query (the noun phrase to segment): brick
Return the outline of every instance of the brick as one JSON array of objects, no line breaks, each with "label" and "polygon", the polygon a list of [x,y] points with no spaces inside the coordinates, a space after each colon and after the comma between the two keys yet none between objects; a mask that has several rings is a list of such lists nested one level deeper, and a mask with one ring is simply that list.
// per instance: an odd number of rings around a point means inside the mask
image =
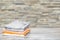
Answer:
[{"label": "brick", "polygon": [[50,26],[49,25],[45,25],[41,24],[43,25],[38,25],[35,27],[42,28],[50,28]]},{"label": "brick", "polygon": [[53,2],[60,2],[60,0],[53,0]]},{"label": "brick", "polygon": [[37,24],[35,23],[31,23],[29,27],[32,27],[33,28],[37,27]]},{"label": "brick", "polygon": [[58,2],[56,3],[52,3],[52,5],[60,5],[60,3]]},{"label": "brick", "polygon": [[51,5],[51,3],[39,3],[44,6],[49,5]]},{"label": "brick", "polygon": [[50,2],[49,0],[40,0],[41,3],[45,3]]},{"label": "brick", "polygon": [[47,6],[47,8],[60,8],[60,6]]},{"label": "brick", "polygon": [[38,21],[38,24],[48,24],[48,19],[44,18],[39,18],[41,19],[38,19],[37,23]]},{"label": "brick", "polygon": [[33,23],[37,22],[37,18],[25,18],[22,20],[27,21],[31,21]]},{"label": "brick", "polygon": [[38,2],[40,1],[38,0],[25,0],[25,4],[29,5],[33,5],[37,3]]}]

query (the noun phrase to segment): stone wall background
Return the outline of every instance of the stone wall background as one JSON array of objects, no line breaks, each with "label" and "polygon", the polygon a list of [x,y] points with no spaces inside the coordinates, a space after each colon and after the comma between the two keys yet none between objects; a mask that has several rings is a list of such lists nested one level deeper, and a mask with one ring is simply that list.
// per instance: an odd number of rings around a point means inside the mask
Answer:
[{"label": "stone wall background", "polygon": [[9,23],[17,19],[20,20],[23,18],[25,22],[26,21],[32,21],[32,24],[31,22],[30,27],[38,27],[51,28],[60,28],[60,0],[0,0],[0,26],[3,27],[4,27],[4,25]]}]

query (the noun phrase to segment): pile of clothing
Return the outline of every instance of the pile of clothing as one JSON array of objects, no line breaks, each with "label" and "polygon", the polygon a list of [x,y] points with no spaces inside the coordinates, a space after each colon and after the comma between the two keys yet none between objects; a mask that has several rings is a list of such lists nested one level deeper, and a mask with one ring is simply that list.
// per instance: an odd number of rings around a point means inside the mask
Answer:
[{"label": "pile of clothing", "polygon": [[3,32],[4,35],[11,35],[22,36],[26,36],[30,31],[29,27],[30,23],[30,22],[21,21],[17,20],[14,21],[6,25],[5,26]]}]

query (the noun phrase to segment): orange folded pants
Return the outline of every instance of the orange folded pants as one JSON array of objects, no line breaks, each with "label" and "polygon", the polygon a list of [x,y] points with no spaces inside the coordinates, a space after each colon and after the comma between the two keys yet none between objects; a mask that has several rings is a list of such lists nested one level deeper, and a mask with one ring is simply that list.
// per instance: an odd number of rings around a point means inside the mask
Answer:
[{"label": "orange folded pants", "polygon": [[22,32],[18,32],[10,31],[5,29],[3,32],[3,34],[14,34],[20,36],[22,35],[25,36],[30,32],[30,29],[28,27],[26,30]]}]

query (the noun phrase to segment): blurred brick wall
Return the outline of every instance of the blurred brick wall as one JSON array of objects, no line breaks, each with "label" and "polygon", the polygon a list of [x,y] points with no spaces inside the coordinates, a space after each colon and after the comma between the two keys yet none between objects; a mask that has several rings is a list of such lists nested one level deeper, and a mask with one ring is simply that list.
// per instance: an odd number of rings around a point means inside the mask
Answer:
[{"label": "blurred brick wall", "polygon": [[60,26],[60,0],[0,0],[0,25],[1,27],[5,25],[6,24],[11,23],[9,22],[13,21],[17,19],[20,20],[24,17],[25,17],[24,20],[27,21],[32,21],[31,25],[29,26],[32,27],[40,27],[51,28],[49,27],[55,28]]}]

